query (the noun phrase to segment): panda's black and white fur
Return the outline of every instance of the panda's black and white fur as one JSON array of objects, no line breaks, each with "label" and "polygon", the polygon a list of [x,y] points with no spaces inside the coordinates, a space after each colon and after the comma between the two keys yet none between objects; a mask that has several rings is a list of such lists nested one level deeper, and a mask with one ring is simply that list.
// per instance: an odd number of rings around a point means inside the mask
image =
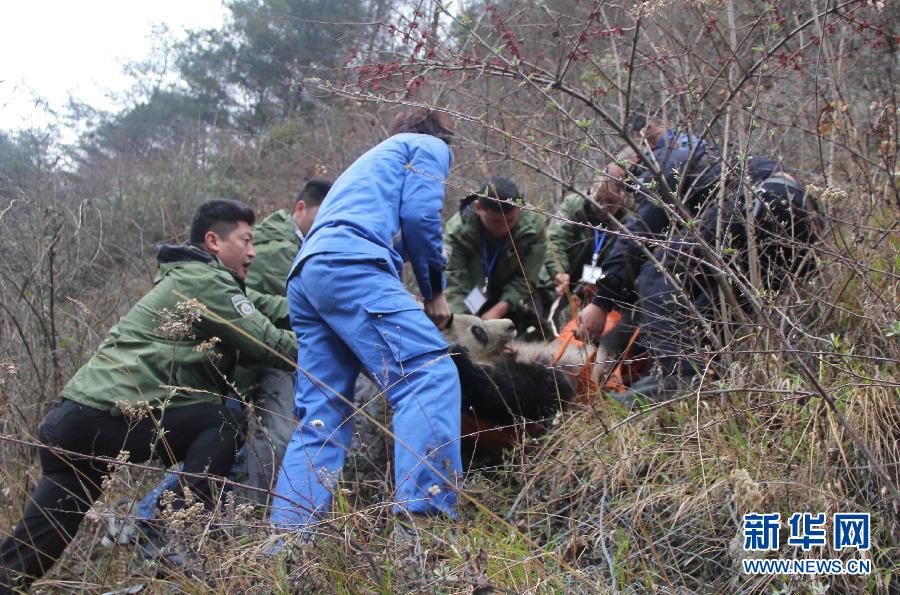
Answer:
[{"label": "panda's black and white fur", "polygon": [[[451,356],[459,372],[462,398],[462,411],[470,414],[477,420],[490,426],[503,428],[526,422],[548,422],[575,394],[576,389],[574,375],[587,360],[588,352],[575,346],[568,347],[557,362],[558,346],[547,342],[515,343],[516,333],[513,322],[507,319],[483,321],[477,316],[456,314],[449,328],[442,331],[450,347]],[[390,440],[363,416],[359,416],[357,427],[358,435],[354,438],[355,448],[360,449],[365,445],[366,458],[373,469],[382,469],[390,449]],[[388,426],[390,414],[379,387],[361,374],[356,387],[357,405]]]},{"label": "panda's black and white fur", "polygon": [[486,321],[471,315],[455,315],[451,325],[443,332],[450,346],[451,356],[459,372],[462,394],[463,411],[469,412],[479,420],[498,426],[504,426],[523,421],[539,421],[551,419],[561,407],[575,396],[575,380],[573,376],[587,360],[587,351],[574,346],[568,347],[557,362],[557,347],[545,342],[514,344],[515,332],[513,323],[506,319]]}]

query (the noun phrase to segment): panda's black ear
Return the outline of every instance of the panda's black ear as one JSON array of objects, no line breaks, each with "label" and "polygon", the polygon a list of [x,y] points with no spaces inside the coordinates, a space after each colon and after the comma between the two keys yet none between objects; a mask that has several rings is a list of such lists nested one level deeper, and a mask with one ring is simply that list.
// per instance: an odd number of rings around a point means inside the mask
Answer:
[{"label": "panda's black ear", "polygon": [[479,326],[471,326],[471,331],[476,340],[483,345],[487,345],[489,342],[489,337],[485,329]]}]

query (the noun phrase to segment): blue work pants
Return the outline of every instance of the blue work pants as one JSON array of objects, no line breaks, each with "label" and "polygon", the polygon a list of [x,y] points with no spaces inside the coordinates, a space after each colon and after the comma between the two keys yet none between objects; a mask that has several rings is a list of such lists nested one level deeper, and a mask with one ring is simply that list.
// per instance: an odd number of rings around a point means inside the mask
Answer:
[{"label": "blue work pants", "polygon": [[365,371],[385,391],[393,412],[393,431],[395,438],[395,511],[455,516],[457,474],[461,472],[460,437],[460,386],[456,368],[447,353],[447,345],[439,331],[405,289],[389,264],[363,255],[326,253],[310,256],[288,281],[288,299],[292,325],[298,337],[298,375],[295,396],[298,425],[285,453],[272,504],[271,520],[276,526],[303,528],[326,517],[353,433],[354,385],[359,371]]}]

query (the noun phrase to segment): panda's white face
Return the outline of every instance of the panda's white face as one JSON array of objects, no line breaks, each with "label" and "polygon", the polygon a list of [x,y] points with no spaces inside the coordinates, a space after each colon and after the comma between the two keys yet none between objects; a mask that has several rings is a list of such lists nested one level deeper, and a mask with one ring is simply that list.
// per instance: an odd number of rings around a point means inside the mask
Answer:
[{"label": "panda's white face", "polygon": [[448,343],[460,345],[468,351],[471,359],[475,361],[492,361],[506,351],[510,342],[514,340],[516,332],[513,322],[508,319],[489,320],[485,321],[474,315],[455,314],[451,325],[443,331]]}]

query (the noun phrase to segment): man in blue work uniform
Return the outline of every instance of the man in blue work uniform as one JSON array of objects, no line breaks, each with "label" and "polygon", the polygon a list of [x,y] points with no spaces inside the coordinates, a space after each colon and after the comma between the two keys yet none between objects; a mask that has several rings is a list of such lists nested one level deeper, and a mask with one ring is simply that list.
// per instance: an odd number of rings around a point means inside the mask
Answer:
[{"label": "man in blue work uniform", "polygon": [[[366,372],[383,388],[392,407],[395,442],[395,513],[455,516],[456,476],[460,471],[460,389],[458,375],[438,327],[447,326],[451,312],[443,295],[444,281],[440,223],[445,181],[449,172],[451,127],[442,115],[422,108],[400,114],[391,128],[391,136],[356,160],[334,183],[288,277],[288,300],[292,325],[298,336],[298,378],[295,401],[299,423],[286,451],[272,504],[271,520],[276,527],[308,530],[310,524],[328,517],[332,495],[353,435],[354,385],[358,372]],[[410,262],[424,301],[424,311],[408,293],[400,278],[404,259]]]}]

